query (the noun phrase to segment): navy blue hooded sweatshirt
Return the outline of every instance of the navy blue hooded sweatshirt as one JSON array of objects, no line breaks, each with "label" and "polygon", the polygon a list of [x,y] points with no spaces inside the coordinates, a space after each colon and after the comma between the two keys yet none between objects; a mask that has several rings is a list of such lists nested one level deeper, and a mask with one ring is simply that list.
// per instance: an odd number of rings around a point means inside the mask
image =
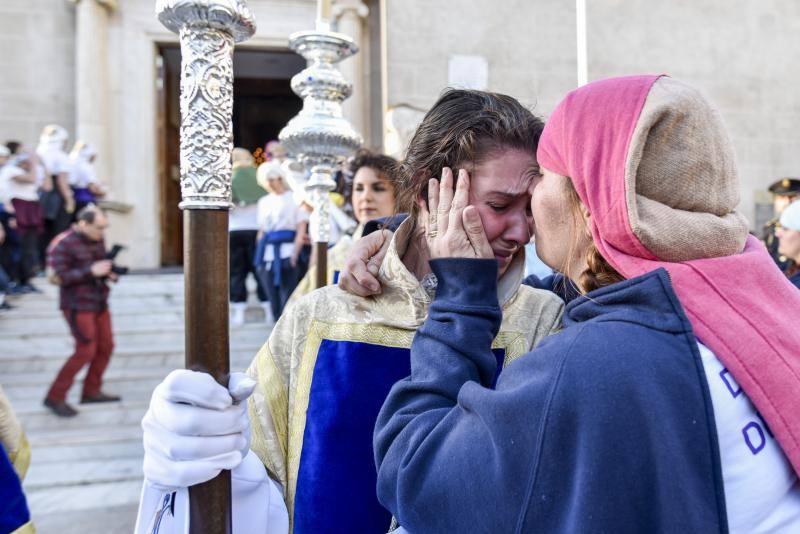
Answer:
[{"label": "navy blue hooded sweatshirt", "polygon": [[692,329],[663,269],[600,289],[570,301],[564,313],[564,329],[504,369],[494,389],[490,388],[497,364],[490,347],[502,319],[496,295],[496,264],[495,260],[442,259],[430,262],[439,284],[425,324],[417,331],[411,349],[411,376],[395,384],[379,413],[374,436],[379,499],[412,534],[456,532],[485,533],[545,532],[573,533],[682,532],[728,532],[716,430],[708,387]]}]

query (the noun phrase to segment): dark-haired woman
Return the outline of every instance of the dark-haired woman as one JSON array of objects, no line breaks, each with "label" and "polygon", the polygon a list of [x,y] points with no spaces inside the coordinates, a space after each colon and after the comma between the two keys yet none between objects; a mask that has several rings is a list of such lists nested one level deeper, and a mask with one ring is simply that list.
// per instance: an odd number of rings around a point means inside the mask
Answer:
[{"label": "dark-haired woman", "polygon": [[651,532],[800,532],[800,336],[793,318],[800,306],[800,298],[737,213],[738,186],[732,146],[719,115],[696,90],[667,77],[639,76],[598,81],[573,91],[555,108],[537,150],[543,174],[532,190],[537,251],[547,264],[565,274],[585,293],[566,305],[563,328],[503,372],[495,385],[491,341],[504,314],[494,297],[496,264],[474,208],[439,203],[438,217],[449,220],[447,231],[431,237],[432,268],[439,279],[439,290],[411,348],[411,376],[393,386],[376,424],[375,439],[379,499],[409,532],[603,532],[626,533]]},{"label": "dark-haired woman", "polygon": [[[467,168],[472,176],[472,194],[468,202],[476,208],[485,226],[496,268],[497,300],[506,314],[491,344],[497,370],[507,365],[557,328],[563,303],[552,294],[521,286],[524,258],[521,251],[530,238],[531,220],[528,188],[539,172],[534,155],[543,123],[511,97],[476,91],[452,90],[445,93],[425,117],[411,141],[400,170],[399,196],[413,202],[412,214],[396,231],[378,275],[384,290],[377,297],[365,298],[345,293],[333,285],[311,293],[286,310],[248,371],[257,384],[248,404],[252,442],[224,439],[237,432],[244,437],[249,429],[241,424],[239,407],[216,406],[202,399],[231,397],[224,388],[188,371],[176,371],[156,389],[145,422],[145,475],[149,485],[163,489],[202,482],[224,468],[233,469],[235,495],[239,473],[253,463],[252,449],[273,480],[280,483],[294,534],[327,532],[380,533],[389,529],[391,514],[379,504],[375,493],[376,475],[372,452],[372,433],[378,411],[393,383],[410,374],[409,348],[417,328],[425,319],[436,283],[430,269],[426,234],[438,231],[419,211],[424,208],[429,177],[445,174],[444,183],[452,193],[454,180],[450,169]],[[165,452],[190,442],[200,448],[182,453],[180,462]],[[189,410],[197,424],[186,425],[186,418],[172,418],[170,414]],[[234,526],[238,512],[234,497]]]},{"label": "dark-haired woman", "polygon": [[[328,250],[327,266],[328,272],[328,283],[337,283],[338,275],[354,241],[361,237],[365,223],[371,220],[392,216],[396,212],[397,204],[396,188],[393,177],[397,162],[393,158],[380,154],[375,154],[365,150],[360,150],[350,165],[350,172],[354,175],[350,200],[358,225],[352,236],[343,235],[334,246]],[[298,284],[287,305],[295,302],[314,289],[316,277],[316,265],[312,265]]]}]

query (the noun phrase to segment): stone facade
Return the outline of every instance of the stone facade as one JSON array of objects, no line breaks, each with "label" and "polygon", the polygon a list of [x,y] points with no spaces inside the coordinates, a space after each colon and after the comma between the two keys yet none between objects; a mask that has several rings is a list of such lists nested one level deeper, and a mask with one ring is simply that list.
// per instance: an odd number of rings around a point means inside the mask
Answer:
[{"label": "stone facade", "polygon": [[[800,100],[794,96],[800,78],[791,67],[800,57],[800,4],[792,0],[709,0],[662,3],[639,0],[587,0],[588,79],[644,72],[666,72],[698,86],[719,106],[730,128],[739,159],[743,187],[741,209],[753,222],[756,203],[770,202],[765,189],[775,178],[800,173],[799,130],[794,126],[800,117]],[[476,0],[338,0],[350,10],[343,27],[355,28],[361,20],[363,65],[346,67],[363,85],[361,107],[355,111],[369,145],[379,146],[394,109],[408,128],[449,84],[448,69],[453,56],[475,57],[487,66],[486,89],[514,95],[545,118],[563,94],[575,87],[577,78],[576,3],[554,0],[488,2]],[[176,37],[163,28],[154,16],[154,0],[118,0],[108,15],[107,42],[97,44],[107,57],[108,119],[102,168],[115,200],[133,206],[129,214],[113,214],[109,240],[130,245],[124,261],[134,267],[157,267],[160,262],[160,211],[157,124],[157,46],[176,42]],[[33,146],[43,125],[55,121],[73,132],[80,128],[77,109],[81,88],[76,88],[80,61],[76,61],[76,4],[67,0],[4,0],[0,6],[0,60],[4,74],[0,90],[0,139],[18,138]],[[285,49],[291,32],[312,28],[316,9],[314,0],[248,0],[258,23],[257,35],[245,45],[250,48]]]},{"label": "stone facade", "polygon": [[759,231],[755,203],[772,204],[765,188],[779,177],[800,175],[800,100],[797,89],[800,75],[794,67],[800,60],[800,3],[793,0],[714,0],[667,2],[653,2],[645,0],[592,0],[587,2],[588,54],[589,80],[632,73],[667,73],[701,89],[720,110],[732,136],[738,159],[742,192],[740,207],[754,229]]},{"label": "stone facade", "polygon": [[448,59],[454,55],[480,56],[487,59],[489,68],[487,90],[511,94],[539,114],[546,115],[566,92],[574,88],[576,83],[575,3],[558,0],[504,0],[500,2],[487,2],[483,0],[438,1],[422,0],[386,0],[387,33],[388,107],[405,104],[422,109],[428,109],[448,83]]},{"label": "stone facade", "polygon": [[75,6],[63,0],[4,0],[0,5],[0,90],[0,137],[3,141],[10,139],[20,140],[30,147],[34,147],[43,126],[50,123],[58,123],[73,132],[75,122],[74,90],[75,70]]}]

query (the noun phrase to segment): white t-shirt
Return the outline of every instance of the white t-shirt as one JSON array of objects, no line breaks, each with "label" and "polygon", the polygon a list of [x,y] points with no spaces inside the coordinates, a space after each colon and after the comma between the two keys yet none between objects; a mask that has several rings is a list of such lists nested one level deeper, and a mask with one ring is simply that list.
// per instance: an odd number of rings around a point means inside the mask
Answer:
[{"label": "white t-shirt", "polygon": [[707,347],[698,343],[699,350],[709,386],[717,430],[730,533],[800,533],[800,483],[790,464],[766,424],[749,399],[725,367]]},{"label": "white t-shirt", "polygon": [[[257,216],[258,228],[265,233],[287,230],[295,231],[299,223],[308,219],[307,214],[295,203],[292,191],[288,191],[280,195],[270,194],[263,197],[257,202]],[[281,243],[280,248],[280,259],[290,258],[294,252],[294,243]],[[273,246],[267,246],[263,258],[265,262],[271,262],[273,258]]]},{"label": "white t-shirt", "polygon": [[68,176],[71,172],[71,164],[68,156],[64,151],[48,150],[37,151],[37,153],[50,175],[54,175],[67,172]]},{"label": "white t-shirt", "polygon": [[0,169],[0,188],[3,192],[3,202],[9,202],[13,198],[29,201],[34,201],[38,200],[38,183],[25,183],[17,182],[14,178],[25,175],[26,171],[14,165],[7,165]]},{"label": "white t-shirt", "polygon": [[258,204],[250,204],[248,205],[237,205],[231,208],[229,212],[229,231],[258,230]]},{"label": "white t-shirt", "polygon": [[93,164],[86,162],[80,162],[74,164],[69,175],[69,183],[72,187],[79,188],[88,188],[91,183],[97,185],[99,184]]}]

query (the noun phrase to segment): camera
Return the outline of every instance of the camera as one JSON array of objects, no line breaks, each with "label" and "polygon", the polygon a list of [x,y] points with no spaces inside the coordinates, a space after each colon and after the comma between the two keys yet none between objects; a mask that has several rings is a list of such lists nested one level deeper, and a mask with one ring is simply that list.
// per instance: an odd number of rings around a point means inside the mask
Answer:
[{"label": "camera", "polygon": [[125,247],[119,244],[114,244],[110,250],[106,252],[105,258],[112,261],[112,265],[111,272],[117,275],[124,275],[129,272],[129,268],[127,267],[117,265],[114,261],[116,257]]}]

